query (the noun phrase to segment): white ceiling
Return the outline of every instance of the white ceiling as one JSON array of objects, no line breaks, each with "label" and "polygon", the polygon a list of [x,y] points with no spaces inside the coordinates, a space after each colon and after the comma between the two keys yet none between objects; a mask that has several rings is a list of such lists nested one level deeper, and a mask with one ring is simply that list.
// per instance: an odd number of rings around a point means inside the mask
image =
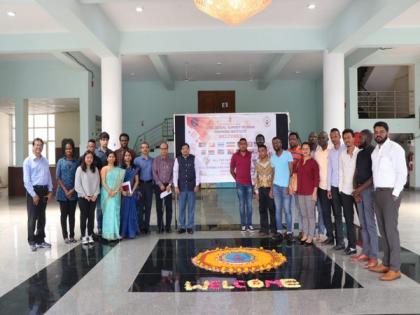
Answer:
[{"label": "white ceiling", "polygon": [[[43,33],[66,32],[66,29],[61,26],[58,22],[48,15],[48,13],[36,3],[26,3],[16,4],[10,3],[8,4],[0,4],[0,33]],[[6,16],[9,11],[17,13],[15,17]]]},{"label": "white ceiling", "polygon": [[[140,0],[136,1],[118,1],[106,3],[100,5],[103,10],[120,31],[126,31],[180,29],[189,29],[193,28],[198,29],[221,28],[228,27],[222,22],[214,19],[208,16],[197,9],[192,0]],[[299,27],[320,28],[325,27],[331,23],[345,8],[352,0],[273,0],[270,6],[264,11],[251,18],[240,26],[240,28],[254,27]],[[306,6],[310,3],[314,3],[318,6],[316,10],[308,10]],[[142,6],[145,10],[141,13],[136,12],[135,7]]]},{"label": "white ceiling", "polygon": [[[416,27],[420,26],[420,2],[418,2],[403,13],[399,16],[386,25],[387,28],[410,27]],[[394,0],[397,1],[399,0]]]},{"label": "white ceiling", "polygon": [[[174,80],[181,81],[187,79],[191,81],[242,81],[257,80],[261,79],[276,54],[252,53],[213,53],[209,54],[201,53],[196,54],[173,54],[167,56],[168,66]],[[276,79],[317,79],[322,73],[322,52],[314,52],[312,53],[304,53],[294,54],[292,58]],[[127,80],[152,81],[160,80],[148,56],[122,56],[123,78]]]},{"label": "white ceiling", "polygon": [[[79,112],[79,98],[39,98],[37,99],[28,99],[28,114],[47,114],[67,112]],[[6,99],[0,99],[0,112],[8,114],[14,114],[15,110],[15,104],[12,100]]]}]

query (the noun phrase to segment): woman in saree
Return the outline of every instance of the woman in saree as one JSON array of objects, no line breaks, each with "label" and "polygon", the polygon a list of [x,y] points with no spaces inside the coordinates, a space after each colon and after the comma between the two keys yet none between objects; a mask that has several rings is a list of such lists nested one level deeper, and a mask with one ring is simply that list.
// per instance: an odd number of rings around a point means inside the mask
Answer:
[{"label": "woman in saree", "polygon": [[109,152],[107,155],[107,165],[101,169],[101,180],[102,184],[101,193],[101,201],[103,216],[102,238],[111,241],[119,240],[120,236],[119,232],[120,228],[120,217],[121,195],[121,187],[124,179],[125,171],[117,166],[117,160],[114,152]]},{"label": "woman in saree", "polygon": [[131,192],[122,190],[121,222],[121,227],[120,232],[121,238],[135,238],[139,233],[139,229],[137,217],[137,208],[136,204],[137,200],[137,192],[136,192],[139,182],[138,169],[133,165],[132,156],[128,150],[123,153],[123,158],[122,167],[126,170],[124,179],[124,183],[126,182],[130,182],[131,188]]}]

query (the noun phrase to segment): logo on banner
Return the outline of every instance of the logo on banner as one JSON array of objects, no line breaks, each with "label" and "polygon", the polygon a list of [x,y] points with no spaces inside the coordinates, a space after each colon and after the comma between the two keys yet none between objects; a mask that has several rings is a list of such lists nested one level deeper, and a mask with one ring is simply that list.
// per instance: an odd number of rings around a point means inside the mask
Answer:
[{"label": "logo on banner", "polygon": [[271,126],[271,121],[270,117],[266,116],[263,118],[264,126],[267,128]]}]

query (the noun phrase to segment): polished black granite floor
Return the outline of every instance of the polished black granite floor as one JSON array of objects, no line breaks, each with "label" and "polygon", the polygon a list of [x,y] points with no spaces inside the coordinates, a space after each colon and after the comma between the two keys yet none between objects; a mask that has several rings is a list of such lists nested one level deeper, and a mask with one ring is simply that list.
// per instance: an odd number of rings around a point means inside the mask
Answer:
[{"label": "polished black granite floor", "polygon": [[[307,247],[297,244],[290,246],[280,245],[270,238],[241,238],[239,239],[160,239],[143,266],[129,291],[134,292],[187,292],[184,285],[188,280],[192,285],[201,284],[206,280],[215,280],[220,282],[226,279],[230,285],[236,280],[248,281],[252,279],[269,280],[275,280],[289,278],[296,279],[301,285],[301,289],[327,289],[350,288],[361,288],[360,284],[356,281],[317,247]],[[276,270],[267,272],[236,276],[211,272],[195,267],[190,260],[200,252],[207,249],[222,248],[226,246],[261,247],[276,250],[283,253],[287,258],[288,262]],[[283,288],[273,285],[268,288],[253,289],[244,284],[242,288],[226,289],[220,288],[216,291],[277,290],[285,290]]]},{"label": "polished black granite floor", "polygon": [[84,246],[80,245],[71,250],[67,253],[4,295],[0,299],[0,314],[8,314],[12,315],[27,314],[43,314],[76,284],[110,251],[115,244],[107,244],[95,243],[95,245]]}]

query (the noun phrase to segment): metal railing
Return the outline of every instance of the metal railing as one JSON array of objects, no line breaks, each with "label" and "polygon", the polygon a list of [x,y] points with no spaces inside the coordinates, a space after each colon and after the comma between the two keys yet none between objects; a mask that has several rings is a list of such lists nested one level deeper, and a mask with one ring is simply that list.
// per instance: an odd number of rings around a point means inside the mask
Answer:
[{"label": "metal railing", "polygon": [[360,119],[391,118],[411,118],[415,117],[414,104],[414,91],[358,91],[358,114]]},{"label": "metal railing", "polygon": [[165,118],[163,122],[153,127],[147,131],[139,135],[136,140],[134,147],[135,152],[138,153],[140,148],[141,143],[145,142],[149,143],[151,150],[153,150],[160,145],[161,141],[169,141],[173,140],[174,136],[174,129],[173,118]]}]

